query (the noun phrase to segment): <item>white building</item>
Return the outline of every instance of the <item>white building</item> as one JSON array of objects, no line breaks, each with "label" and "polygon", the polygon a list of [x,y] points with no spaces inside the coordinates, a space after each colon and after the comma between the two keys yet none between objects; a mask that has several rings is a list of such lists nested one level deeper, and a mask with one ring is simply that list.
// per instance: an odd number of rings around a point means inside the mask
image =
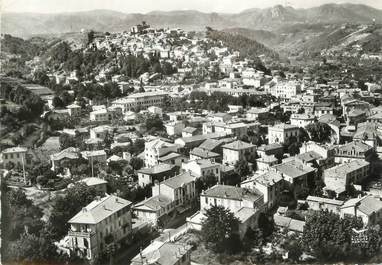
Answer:
[{"label": "white building", "polygon": [[239,160],[246,160],[248,155],[255,155],[256,153],[256,146],[239,140],[236,141],[228,144],[227,144],[222,147],[223,149],[223,163],[231,164],[232,165],[236,164]]},{"label": "white building", "polygon": [[69,239],[69,248],[79,256],[94,261],[99,258],[101,253],[105,252],[110,245],[114,245],[118,249],[122,243],[129,243],[132,229],[131,202],[115,196],[113,195],[108,195],[105,197],[95,200],[85,207],[67,222],[70,224],[70,229],[68,233]]},{"label": "white building", "polygon": [[220,179],[221,173],[221,164],[214,162],[209,159],[201,159],[199,160],[195,160],[182,163],[182,169],[186,171],[191,173],[194,176],[198,178],[210,175],[211,174],[215,175],[216,179]]},{"label": "white building", "polygon": [[155,225],[161,224],[161,220],[163,216],[172,212],[176,209],[183,208],[187,208],[196,195],[195,186],[195,178],[190,173],[186,172],[168,179],[167,179],[152,187],[153,196],[145,200],[134,205],[134,212],[138,219],[149,222]]},{"label": "white building", "polygon": [[278,143],[284,143],[288,141],[291,137],[296,137],[297,141],[299,140],[299,127],[293,125],[283,124],[285,123],[281,124],[278,124],[268,128],[268,134],[269,144]]},{"label": "white building", "polygon": [[196,230],[201,230],[203,220],[205,219],[204,212],[212,206],[222,206],[230,210],[240,221],[238,234],[243,238],[248,228],[256,228],[259,213],[263,210],[264,206],[263,196],[259,191],[237,187],[224,185],[215,185],[200,195],[200,211],[186,219],[189,227]]},{"label": "white building", "polygon": [[170,143],[164,141],[159,139],[156,139],[145,143],[145,152],[144,150],[145,158],[145,165],[148,166],[153,166],[159,164],[159,159],[164,156],[168,154],[174,152],[175,154],[178,150],[178,145]]},{"label": "white building", "polygon": [[20,167],[27,164],[27,163],[31,161],[27,161],[27,150],[29,149],[22,147],[14,147],[3,150],[1,153],[1,157],[3,165],[6,166],[10,164],[13,164],[14,166],[18,166]]},{"label": "white building", "polygon": [[301,92],[301,86],[298,82],[294,81],[287,81],[285,82],[280,82],[276,83],[273,87],[270,88],[270,93],[277,98],[279,98],[282,100],[289,100],[294,97]]},{"label": "white building", "polygon": [[149,107],[154,106],[161,107],[165,103],[165,99],[168,95],[168,93],[164,92],[145,92],[141,93],[138,93],[132,94],[124,98],[118,99],[113,102],[113,106],[118,106],[122,108],[123,112],[131,111],[135,111],[138,109],[146,109]]},{"label": "white building", "polygon": [[269,172],[259,175],[255,176],[244,181],[240,185],[242,188],[255,189],[259,191],[263,194],[264,199],[264,203],[266,204],[269,209],[277,205],[278,200],[279,196],[283,190],[282,190],[285,184],[284,181],[283,174],[278,172],[268,171]]},{"label": "white building", "polygon": [[292,114],[290,118],[291,124],[292,125],[304,128],[305,127],[310,124],[314,123],[315,122],[315,118],[313,115],[305,114]]}]

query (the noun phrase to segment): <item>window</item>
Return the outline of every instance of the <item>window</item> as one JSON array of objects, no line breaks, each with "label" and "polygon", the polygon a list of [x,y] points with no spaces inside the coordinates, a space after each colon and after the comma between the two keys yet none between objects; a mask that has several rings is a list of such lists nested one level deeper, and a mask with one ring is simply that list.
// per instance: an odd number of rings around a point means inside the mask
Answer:
[{"label": "window", "polygon": [[208,199],[209,198],[205,197],[205,203],[208,204]]}]

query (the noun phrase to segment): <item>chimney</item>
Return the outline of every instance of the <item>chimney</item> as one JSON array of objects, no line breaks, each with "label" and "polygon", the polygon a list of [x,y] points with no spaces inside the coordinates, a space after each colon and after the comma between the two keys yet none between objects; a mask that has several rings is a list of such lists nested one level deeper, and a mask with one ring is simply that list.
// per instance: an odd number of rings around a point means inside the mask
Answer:
[{"label": "chimney", "polygon": [[87,211],[86,207],[83,207],[82,210],[82,212],[87,212]]}]

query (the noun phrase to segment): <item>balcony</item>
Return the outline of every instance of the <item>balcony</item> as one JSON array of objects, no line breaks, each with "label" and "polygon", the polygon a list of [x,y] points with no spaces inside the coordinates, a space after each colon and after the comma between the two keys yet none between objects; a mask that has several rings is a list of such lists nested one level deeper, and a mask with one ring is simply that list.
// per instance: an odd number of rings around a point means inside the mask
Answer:
[{"label": "balcony", "polygon": [[94,231],[75,231],[69,230],[68,234],[69,236],[80,237],[90,237],[96,234],[95,233]]}]

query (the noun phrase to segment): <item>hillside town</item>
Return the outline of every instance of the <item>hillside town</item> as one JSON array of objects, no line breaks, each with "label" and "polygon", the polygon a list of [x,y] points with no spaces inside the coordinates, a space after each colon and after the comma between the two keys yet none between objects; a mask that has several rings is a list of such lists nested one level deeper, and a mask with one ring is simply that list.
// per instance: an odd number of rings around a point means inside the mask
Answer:
[{"label": "hillside town", "polygon": [[[317,64],[290,67],[275,53],[262,46],[253,52],[253,43],[235,46],[226,35],[208,27],[205,33],[187,31],[177,28],[154,28],[144,21],[129,30],[117,33],[82,30],[76,40],[45,41],[45,50],[33,51],[33,42],[21,55],[16,53],[18,43],[11,53],[2,52],[1,63],[10,71],[1,73],[1,189],[2,257],[5,264],[110,264],[183,264],[282,264],[306,262],[381,262],[382,226],[382,76],[371,71],[360,77],[369,61],[381,63],[381,55],[370,55],[355,47],[360,64],[346,64],[347,57],[333,51],[323,51]],[[1,35],[3,43],[16,43],[12,36]]]}]

